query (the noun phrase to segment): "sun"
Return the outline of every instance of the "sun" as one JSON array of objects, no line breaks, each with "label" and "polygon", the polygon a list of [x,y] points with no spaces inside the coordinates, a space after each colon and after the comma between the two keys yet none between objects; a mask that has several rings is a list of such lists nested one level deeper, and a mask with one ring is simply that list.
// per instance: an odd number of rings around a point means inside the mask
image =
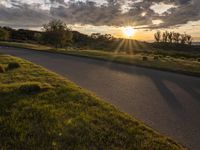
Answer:
[{"label": "sun", "polygon": [[123,34],[127,37],[129,37],[129,38],[133,36],[135,32],[135,29],[132,27],[124,27],[122,30]]}]

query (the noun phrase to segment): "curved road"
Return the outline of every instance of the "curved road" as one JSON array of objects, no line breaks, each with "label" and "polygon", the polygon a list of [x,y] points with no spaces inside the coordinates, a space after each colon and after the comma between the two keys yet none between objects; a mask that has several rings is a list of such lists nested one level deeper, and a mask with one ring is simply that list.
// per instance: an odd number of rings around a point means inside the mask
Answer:
[{"label": "curved road", "polygon": [[188,76],[167,72],[125,65],[97,60],[91,59],[51,53],[28,50],[24,49],[10,48],[4,48],[0,47],[0,52],[18,56],[45,67],[71,80],[81,86],[94,92],[99,96],[103,98],[110,103],[112,103],[123,111],[141,120],[151,127],[162,133],[171,137],[188,148],[195,150],[200,150],[200,78]]}]

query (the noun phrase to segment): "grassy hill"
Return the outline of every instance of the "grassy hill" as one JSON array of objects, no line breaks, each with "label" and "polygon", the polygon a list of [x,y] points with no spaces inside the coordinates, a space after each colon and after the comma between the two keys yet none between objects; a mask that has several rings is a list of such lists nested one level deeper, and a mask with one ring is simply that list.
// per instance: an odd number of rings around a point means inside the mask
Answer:
[{"label": "grassy hill", "polygon": [[97,97],[93,94],[81,88],[57,75],[27,61],[6,55],[0,55],[0,145],[1,149],[65,149],[72,150],[76,149],[85,150],[130,150],[180,150],[184,148],[172,140],[154,131],[139,121],[121,112],[116,108]]}]

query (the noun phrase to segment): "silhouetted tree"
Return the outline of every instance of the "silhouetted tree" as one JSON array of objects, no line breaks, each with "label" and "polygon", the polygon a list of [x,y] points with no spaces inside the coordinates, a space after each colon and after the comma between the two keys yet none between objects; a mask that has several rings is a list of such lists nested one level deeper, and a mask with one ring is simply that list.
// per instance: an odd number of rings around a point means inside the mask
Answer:
[{"label": "silhouetted tree", "polygon": [[154,37],[156,41],[156,42],[160,42],[161,38],[161,33],[162,32],[158,31],[154,34]]},{"label": "silhouetted tree", "polygon": [[192,36],[191,35],[187,35],[186,37],[186,41],[188,45],[191,45],[192,43]]},{"label": "silhouetted tree", "polygon": [[154,36],[154,37],[156,41],[157,42],[161,41],[161,35],[162,37],[162,42],[167,43],[167,42],[171,43],[175,42],[173,43],[178,43],[191,45],[192,43],[192,37],[191,35],[176,33],[178,32],[170,32],[166,31],[162,33],[159,31],[155,33]]},{"label": "silhouetted tree", "polygon": [[168,32],[166,31],[162,34],[163,42],[167,42],[168,40]]},{"label": "silhouetted tree", "polygon": [[173,32],[169,32],[168,35],[168,39],[171,44],[173,41]]},{"label": "silhouetted tree", "polygon": [[186,34],[181,34],[180,37],[180,42],[181,44],[185,44],[187,39],[186,35],[187,36]]},{"label": "silhouetted tree", "polygon": [[180,33],[175,33],[174,31],[173,35],[173,39],[175,43],[179,43],[180,37]]},{"label": "silhouetted tree", "polygon": [[53,45],[57,48],[57,47],[61,47],[65,46],[65,45],[70,43],[72,40],[73,35],[70,29],[69,29],[65,23],[60,20],[53,20],[51,21],[47,24],[44,25],[43,28],[45,31],[44,35],[43,36],[43,40],[47,43]]}]

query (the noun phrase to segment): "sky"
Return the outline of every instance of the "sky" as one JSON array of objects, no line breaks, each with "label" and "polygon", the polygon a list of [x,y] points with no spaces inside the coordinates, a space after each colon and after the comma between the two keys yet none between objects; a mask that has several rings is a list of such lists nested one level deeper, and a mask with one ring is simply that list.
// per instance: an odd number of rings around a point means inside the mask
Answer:
[{"label": "sky", "polygon": [[28,29],[41,30],[42,25],[53,19],[60,19],[67,23],[73,30],[76,30],[86,34],[96,33],[111,34],[116,37],[121,37],[126,38],[122,31],[124,27],[130,27],[135,29],[134,35],[131,38],[138,40],[149,41],[153,41],[153,34],[157,31],[172,31],[190,34],[193,36],[194,41],[200,41],[200,0],[0,0],[0,26],[9,26],[15,28],[24,28]]}]

